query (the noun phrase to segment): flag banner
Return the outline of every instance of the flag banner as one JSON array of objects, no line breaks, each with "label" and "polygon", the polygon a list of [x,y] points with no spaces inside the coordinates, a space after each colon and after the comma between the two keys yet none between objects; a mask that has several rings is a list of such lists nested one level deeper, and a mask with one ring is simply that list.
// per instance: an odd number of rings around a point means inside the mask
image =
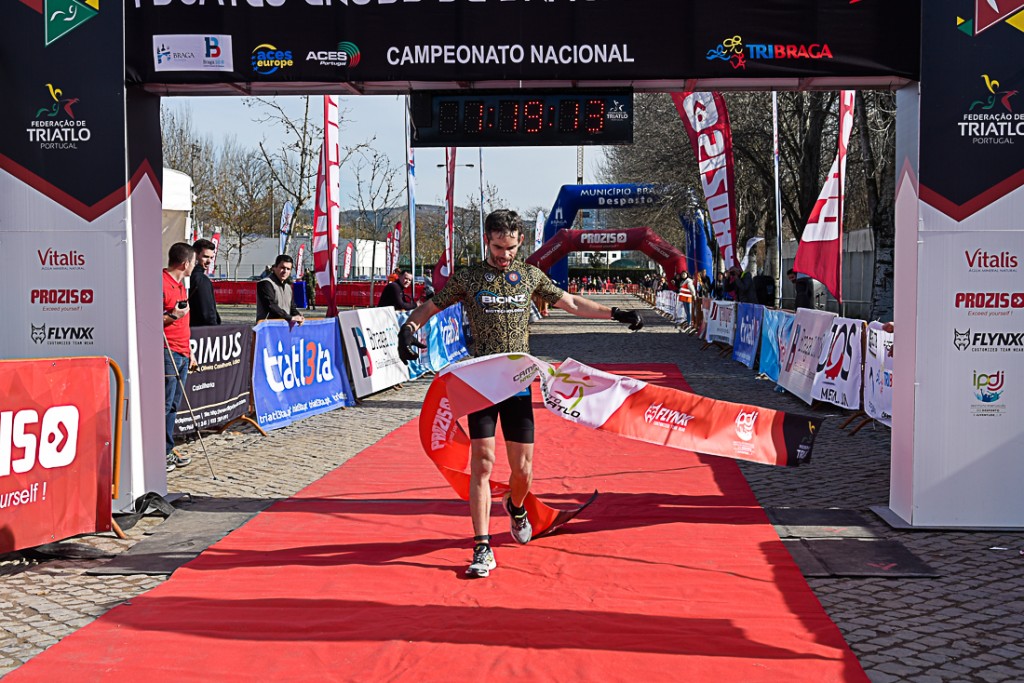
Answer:
[{"label": "flag banner", "polygon": [[736,309],[736,303],[732,302],[711,300],[710,309],[707,319],[706,341],[723,343],[732,347],[735,335]]},{"label": "flag banner", "polygon": [[[570,359],[556,367],[527,354],[500,354],[471,359],[445,369],[437,375],[430,386],[419,417],[419,432],[424,451],[461,498],[469,499],[469,437],[457,419],[490,406],[525,390],[539,377],[545,406],[558,416],[575,423],[628,438],[672,448],[773,465],[797,465],[809,461],[820,420],[747,405],[730,403],[605,372]],[[551,531],[573,518],[582,508],[558,510],[547,505],[530,493],[525,502],[535,537]],[[499,497],[510,490],[509,484],[490,480],[492,494]]]},{"label": "flag banner", "polygon": [[891,427],[892,421],[893,387],[892,383],[893,363],[893,333],[884,331],[882,323],[874,321],[868,324],[866,350],[864,368],[864,410],[867,415]]},{"label": "flag banner", "polygon": [[342,279],[348,280],[351,276],[352,272],[353,257],[354,249],[354,242],[349,241],[346,246],[344,256],[342,274]]},{"label": "flag banner", "polygon": [[410,238],[410,256],[411,270],[414,277],[411,286],[411,295],[415,301],[417,296],[416,271],[416,212],[415,189],[415,161],[414,152],[411,146],[410,136],[411,132],[407,124],[405,140],[407,155],[407,191],[408,213],[408,226]]},{"label": "flag banner", "polygon": [[221,426],[248,413],[251,394],[253,332],[251,325],[219,325],[191,328],[190,348],[199,368],[188,373],[185,391],[187,402],[182,402],[175,421],[175,434],[179,436],[194,434],[196,429],[209,429]]},{"label": "flag banner", "polygon": [[813,388],[819,360],[835,313],[801,308],[796,313],[792,333],[784,354],[779,375],[778,384],[810,405],[813,399]]},{"label": "flag banner", "polygon": [[305,272],[303,265],[304,254],[305,250],[305,243],[300,243],[297,250],[295,265],[296,278],[302,278]]},{"label": "flag banner", "polygon": [[708,297],[701,299],[701,308],[702,312],[701,321],[698,331],[699,337],[706,340],[707,338],[707,333],[708,323],[711,315],[712,301],[713,300]]},{"label": "flag banner", "polygon": [[722,258],[727,267],[738,266],[736,250],[736,206],[731,131],[725,100],[718,92],[683,92],[671,94],[672,99],[685,126],[698,163],[699,173],[714,235]]},{"label": "flag banner", "polygon": [[737,361],[752,369],[757,356],[758,346],[761,334],[761,330],[764,307],[758,304],[738,303],[735,342],[732,353],[732,358]]},{"label": "flag banner", "polygon": [[814,400],[824,401],[851,410],[859,410],[862,384],[862,353],[864,321],[837,317],[833,319],[818,361],[812,395]]},{"label": "flag banner", "polygon": [[279,232],[279,254],[286,253],[287,242],[290,232],[291,224],[294,214],[294,209],[291,201],[286,201],[282,211]]},{"label": "flag banner", "polygon": [[855,92],[850,89],[841,91],[838,150],[823,187],[812,210],[798,246],[793,268],[798,272],[808,275],[821,282],[838,301],[842,303],[842,230],[844,189],[846,173],[847,148],[853,123]]},{"label": "flag banner", "polygon": [[347,359],[351,370],[356,396],[363,397],[409,380],[409,369],[398,356],[398,337],[399,327],[395,309],[389,306],[368,308],[341,312],[338,316],[338,324],[341,330]]},{"label": "flag banner", "polygon": [[0,414],[0,507],[3,531],[0,535],[0,554],[62,540],[83,533],[111,531],[112,436],[110,368],[106,358],[82,357],[0,361],[0,394],[4,397],[3,410]]},{"label": "flag banner", "polygon": [[544,234],[545,216],[543,211],[538,211],[535,222],[534,239],[534,252],[539,251],[543,244],[544,240]]},{"label": "flag banner", "polygon": [[760,353],[759,360],[759,371],[774,381],[778,383],[782,353],[788,346],[793,327],[795,315],[789,312],[773,309],[765,309],[763,315]]},{"label": "flag banner", "polygon": [[757,236],[759,237],[753,237],[748,240],[745,246],[744,256],[741,261],[740,266],[743,271],[747,271],[748,269],[751,252],[754,246],[760,242],[764,241],[764,237]]},{"label": "flag banner", "polygon": [[430,369],[436,372],[454,362],[461,360],[469,355],[466,344],[466,340],[463,327],[463,307],[461,303],[457,303],[443,310],[431,317],[427,324],[428,336],[428,360]]},{"label": "flag banner", "polygon": [[[420,355],[418,359],[408,361],[407,364],[410,379],[415,379],[432,370],[425,352],[421,351]],[[420,328],[416,332],[416,338],[421,343],[429,345],[429,341],[427,329],[430,326],[428,321],[428,325]],[[410,313],[407,311],[396,311],[397,322],[400,327],[408,320]]]},{"label": "flag banner", "polygon": [[402,227],[401,221],[398,221],[393,229],[392,254],[391,261],[392,267],[392,271],[397,268],[400,268],[400,262],[399,264]]},{"label": "flag banner", "polygon": [[207,276],[213,276],[215,272],[216,261],[219,253],[219,246],[221,239],[221,231],[219,227],[215,229],[211,239],[214,245],[214,253],[210,263],[206,271]]},{"label": "flag banner", "polygon": [[389,231],[386,236],[385,255],[385,272],[387,276],[390,276],[394,269],[393,260],[393,232]]},{"label": "flag banner", "polygon": [[337,315],[337,309],[335,293],[337,258],[340,179],[338,135],[338,96],[324,95],[323,99],[324,105],[324,137],[317,177],[312,243],[315,273],[319,287],[325,288],[328,304],[327,312],[328,318]]},{"label": "flag banner", "polygon": [[254,404],[259,425],[267,431],[286,426],[300,419],[342,407],[355,405],[342,358],[341,336],[335,319],[321,320],[308,320],[301,325],[290,325],[288,321],[274,320],[261,322],[255,327],[254,358],[252,384]]},{"label": "flag banner", "polygon": [[454,195],[456,148],[446,148],[446,189],[444,223],[444,250],[434,270],[433,283],[436,291],[441,291],[454,269],[453,255],[454,243]]}]

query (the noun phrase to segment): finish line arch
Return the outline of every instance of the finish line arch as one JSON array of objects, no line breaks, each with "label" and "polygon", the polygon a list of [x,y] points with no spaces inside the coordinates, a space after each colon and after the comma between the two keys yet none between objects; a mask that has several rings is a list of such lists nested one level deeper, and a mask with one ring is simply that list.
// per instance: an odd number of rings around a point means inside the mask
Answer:
[{"label": "finish line arch", "polygon": [[[166,491],[162,450],[160,288],[160,96],[169,95],[386,94],[435,89],[625,87],[648,92],[873,88],[897,90],[895,307],[897,344],[890,512],[910,526],[1024,526],[1024,502],[1015,485],[1024,475],[1024,397],[1010,384],[1024,374],[1024,354],[1003,347],[983,348],[983,362],[952,343],[954,332],[1014,332],[1024,320],[1024,293],[1019,283],[1024,241],[1019,219],[1024,213],[1024,122],[1020,115],[1024,76],[1012,57],[1024,47],[1022,0],[819,0],[732,0],[726,16],[719,1],[629,0],[525,2],[422,0],[254,0],[196,3],[188,0],[68,1],[48,12],[46,0],[11,2],[0,30],[0,64],[5,65],[5,107],[0,108],[0,239],[9,258],[3,353],[8,359],[61,355],[106,355],[116,359],[125,373],[128,402],[120,510],[147,491]],[[90,290],[89,303],[47,311],[31,298],[32,289]],[[978,377],[1002,373],[1010,379],[998,406],[976,399]]]},{"label": "finish line arch", "polygon": [[527,258],[527,262],[546,272],[556,263],[570,253],[577,251],[641,251],[659,263],[665,271],[668,280],[672,280],[676,273],[686,269],[686,256],[649,227],[638,227],[618,230],[578,230],[562,229]]}]

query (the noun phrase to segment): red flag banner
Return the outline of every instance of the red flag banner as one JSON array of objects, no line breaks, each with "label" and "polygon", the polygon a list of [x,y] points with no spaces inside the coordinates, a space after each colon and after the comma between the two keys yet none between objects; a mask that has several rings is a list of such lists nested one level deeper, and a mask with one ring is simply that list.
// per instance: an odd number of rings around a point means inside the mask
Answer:
[{"label": "red flag banner", "polygon": [[393,232],[389,231],[386,236],[385,268],[385,272],[387,276],[390,276],[394,269],[393,260],[393,239],[394,241]]},{"label": "red flag banner", "polygon": [[453,254],[454,232],[454,193],[456,148],[446,148],[446,186],[444,240],[444,250],[434,270],[433,283],[436,291],[441,291],[454,269]]},{"label": "red flag banner", "polygon": [[219,253],[219,245],[221,237],[220,228],[216,228],[215,231],[211,237],[211,241],[214,243],[214,253],[206,272],[207,276],[212,276],[214,274],[217,257]]},{"label": "red flag banner", "polygon": [[0,394],[4,397],[0,420],[0,554],[61,540],[81,533],[109,531],[111,527],[112,434],[110,402],[109,366],[106,358],[82,357],[0,361]]},{"label": "red flag banner", "polygon": [[[470,439],[457,420],[467,414],[495,404],[529,387],[538,376],[545,405],[556,415],[583,426],[666,447],[773,465],[796,465],[809,461],[821,418],[809,418],[750,405],[731,403],[610,373],[568,359],[556,367],[527,354],[499,354],[472,359],[443,369],[434,379],[422,406],[418,424],[423,450],[460,497],[468,500],[470,479],[469,468]],[[574,518],[584,506],[573,509],[554,509],[530,493],[524,503],[536,536],[552,530]],[[490,480],[491,493],[498,497],[510,490],[509,484]]]},{"label": "red flag banner", "polygon": [[318,168],[312,242],[315,271],[318,285],[326,290],[328,304],[327,315],[331,317],[338,315],[335,294],[338,236],[339,193],[338,102],[337,96],[324,95],[324,140]]},{"label": "red flag banner", "polygon": [[797,251],[793,267],[795,271],[808,275],[823,283],[837,301],[842,302],[842,220],[847,151],[847,147],[853,123],[855,91],[845,89],[841,94],[839,123],[838,152],[803,232]]},{"label": "red flag banner", "polygon": [[296,277],[301,278],[304,274],[303,262],[305,247],[305,243],[303,242],[298,245],[295,265]]},{"label": "red flag banner", "polygon": [[342,275],[342,278],[346,280],[350,278],[352,269],[354,247],[354,243],[351,241],[347,243],[344,255]]},{"label": "red flag banner", "polygon": [[401,240],[402,224],[400,220],[396,224],[393,231],[392,269],[399,268],[400,250]]},{"label": "red flag banner", "polygon": [[685,126],[698,162],[699,173],[710,216],[711,224],[720,253],[727,268],[738,265],[736,250],[736,202],[734,188],[734,167],[729,119],[724,99],[718,92],[683,92],[672,94],[672,99]]}]

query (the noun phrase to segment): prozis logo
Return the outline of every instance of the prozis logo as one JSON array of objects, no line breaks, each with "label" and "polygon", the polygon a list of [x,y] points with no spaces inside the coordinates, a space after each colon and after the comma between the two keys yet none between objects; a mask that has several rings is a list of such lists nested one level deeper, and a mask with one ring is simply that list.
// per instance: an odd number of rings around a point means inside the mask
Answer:
[{"label": "prozis logo", "polygon": [[434,451],[442,449],[449,441],[454,422],[449,402],[447,398],[442,398],[439,402],[439,406],[435,414],[432,422],[431,435],[431,449]]},{"label": "prozis logo", "polygon": [[674,431],[684,432],[694,416],[684,412],[664,407],[663,403],[657,403],[649,406],[644,415],[645,422],[652,424]]},{"label": "prozis logo", "polygon": [[93,335],[94,327],[76,326],[66,326],[42,325],[38,326],[31,324],[31,338],[34,343],[38,344],[72,346],[90,345],[94,343]]},{"label": "prozis logo", "polygon": [[955,348],[960,351],[970,350],[974,352],[1024,351],[1024,332],[973,332],[969,329],[964,332],[954,329],[953,343]]},{"label": "prozis logo", "polygon": [[1001,370],[994,373],[980,373],[974,370],[972,384],[976,398],[983,403],[992,403],[996,402],[1001,398],[1005,384],[1005,372]]},{"label": "prozis logo", "polygon": [[744,47],[742,36],[737,35],[727,38],[706,53],[706,59],[710,61],[719,60],[729,62],[734,69],[746,69],[746,59],[762,60],[825,59],[832,59],[833,55],[827,43],[791,44],[749,43]]},{"label": "prozis logo", "polygon": [[1019,309],[1024,308],[1024,292],[957,292],[954,297],[955,308],[961,309]]},{"label": "prozis logo", "polygon": [[51,305],[64,305],[91,304],[94,300],[94,291],[90,289],[31,289],[30,301],[34,304]]},{"label": "prozis logo", "polygon": [[603,232],[584,232],[581,236],[581,244],[605,245],[608,244],[614,245],[623,244],[627,241],[627,237],[626,233],[620,232],[607,233]]},{"label": "prozis logo", "polygon": [[[80,417],[77,407],[69,405],[47,407],[40,418],[39,411],[33,409],[7,410],[0,412],[0,477],[30,472],[36,465],[44,469],[62,468],[72,464],[76,457]],[[22,450],[20,458],[12,457]],[[29,495],[36,495],[34,487]]]},{"label": "prozis logo", "polygon": [[263,348],[262,368],[267,382],[272,391],[279,393],[289,389],[334,380],[334,374],[331,350],[314,341],[307,341],[301,338],[285,348],[282,342],[278,342],[275,354],[270,348]]},{"label": "prozis logo", "polygon": [[88,142],[91,138],[91,132],[85,120],[76,115],[75,107],[79,102],[79,98],[66,96],[62,89],[51,83],[46,83],[48,98],[36,109],[34,117],[29,123],[26,129],[29,143],[38,143],[40,149],[48,150],[55,149],[78,149],[78,145]]},{"label": "prozis logo", "polygon": [[86,265],[86,258],[84,254],[75,250],[61,251],[51,248],[47,248],[44,250],[37,250],[37,256],[41,270],[47,271],[66,270],[84,270]]},{"label": "prozis logo", "polygon": [[965,250],[964,254],[966,263],[968,267],[968,272],[1016,272],[1019,264],[1018,257],[1010,251],[1003,250],[997,253],[993,253],[982,249],[977,249],[973,251]]}]

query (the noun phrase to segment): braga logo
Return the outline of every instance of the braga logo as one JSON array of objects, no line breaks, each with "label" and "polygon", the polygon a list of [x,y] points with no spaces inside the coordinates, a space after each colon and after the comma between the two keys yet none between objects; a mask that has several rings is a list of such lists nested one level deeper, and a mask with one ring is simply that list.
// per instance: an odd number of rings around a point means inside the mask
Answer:
[{"label": "braga logo", "polygon": [[832,59],[833,55],[827,43],[791,44],[749,43],[744,46],[742,36],[736,35],[727,38],[706,53],[706,60],[711,61],[719,60],[729,62],[734,69],[745,69],[747,59],[755,60]]},{"label": "braga logo", "polygon": [[258,74],[263,75],[269,75],[294,65],[294,61],[290,50],[280,50],[273,45],[264,43],[257,46],[253,51],[251,60],[253,71]]}]

